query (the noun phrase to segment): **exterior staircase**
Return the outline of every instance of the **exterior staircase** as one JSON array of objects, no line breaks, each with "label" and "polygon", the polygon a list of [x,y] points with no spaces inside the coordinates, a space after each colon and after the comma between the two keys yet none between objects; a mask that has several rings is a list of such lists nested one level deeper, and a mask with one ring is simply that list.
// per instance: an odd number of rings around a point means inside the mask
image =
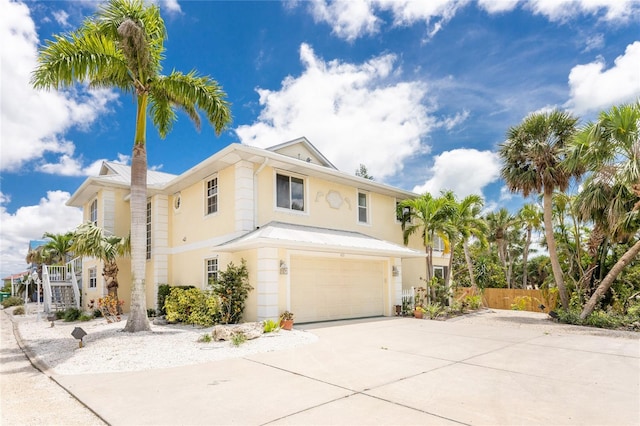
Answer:
[{"label": "exterior staircase", "polygon": [[78,272],[76,269],[79,266],[80,258],[69,261],[64,265],[43,265],[42,278],[44,312],[49,313],[53,311],[64,310],[71,307],[80,308],[80,293],[78,283],[78,273],[81,272],[81,265]]}]

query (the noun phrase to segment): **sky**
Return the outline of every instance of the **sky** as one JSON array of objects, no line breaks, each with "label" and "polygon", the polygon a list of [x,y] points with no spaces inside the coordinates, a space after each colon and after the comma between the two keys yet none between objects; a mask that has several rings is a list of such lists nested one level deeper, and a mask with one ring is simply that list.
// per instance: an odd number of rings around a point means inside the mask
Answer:
[{"label": "sky", "polygon": [[[163,141],[150,124],[147,134],[149,168],[178,175],[234,141],[264,148],[304,136],[340,170],[352,174],[363,163],[376,181],[419,193],[452,190],[461,198],[471,193],[483,195],[487,212],[504,206],[514,213],[526,200],[509,193],[500,177],[500,163],[497,152],[509,127],[519,124],[527,114],[559,108],[580,117],[581,125],[596,118],[599,112],[640,98],[640,0],[498,0],[199,1],[157,0],[168,32],[163,70],[196,71],[216,79],[227,93],[234,121],[220,137],[204,124],[199,133],[186,115],[180,115],[171,133]],[[73,30],[97,9],[96,1],[0,1],[0,98],[0,277],[25,270],[28,241],[41,238],[44,232],[63,233],[81,224],[82,211],[64,204],[88,176],[96,175],[103,160],[129,164],[134,131],[135,99],[115,90],[89,90],[81,84],[65,91],[36,91],[29,85],[39,48],[55,34]]]}]

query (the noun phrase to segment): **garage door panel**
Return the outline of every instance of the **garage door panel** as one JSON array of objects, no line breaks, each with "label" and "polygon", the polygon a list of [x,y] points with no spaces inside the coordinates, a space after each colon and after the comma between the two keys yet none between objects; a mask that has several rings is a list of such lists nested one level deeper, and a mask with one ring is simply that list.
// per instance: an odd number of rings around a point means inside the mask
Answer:
[{"label": "garage door panel", "polygon": [[383,293],[384,275],[384,262],[379,261],[354,260],[301,257],[291,257],[291,306],[298,322],[306,322],[383,315],[384,311]]}]

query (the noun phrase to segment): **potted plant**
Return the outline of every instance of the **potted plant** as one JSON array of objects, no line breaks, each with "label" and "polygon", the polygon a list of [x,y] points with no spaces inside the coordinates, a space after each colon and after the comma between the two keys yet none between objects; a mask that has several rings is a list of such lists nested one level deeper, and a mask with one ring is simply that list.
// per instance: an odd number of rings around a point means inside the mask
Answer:
[{"label": "potted plant", "polygon": [[286,330],[291,330],[293,327],[294,318],[294,314],[290,311],[286,311],[281,314],[280,319],[280,328]]},{"label": "potted plant", "polygon": [[423,318],[425,313],[427,312],[426,309],[421,306],[417,306],[414,311],[414,314],[415,318],[421,319]]}]

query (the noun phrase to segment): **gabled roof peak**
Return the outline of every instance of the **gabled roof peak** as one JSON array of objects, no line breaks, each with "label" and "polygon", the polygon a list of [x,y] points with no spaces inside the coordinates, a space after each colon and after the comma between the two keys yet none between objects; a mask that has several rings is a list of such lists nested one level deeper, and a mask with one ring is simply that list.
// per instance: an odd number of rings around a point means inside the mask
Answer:
[{"label": "gabled roof peak", "polygon": [[298,159],[309,163],[313,163],[336,170],[338,169],[304,136],[299,138],[273,146],[266,148],[266,150],[284,155],[289,157]]}]

